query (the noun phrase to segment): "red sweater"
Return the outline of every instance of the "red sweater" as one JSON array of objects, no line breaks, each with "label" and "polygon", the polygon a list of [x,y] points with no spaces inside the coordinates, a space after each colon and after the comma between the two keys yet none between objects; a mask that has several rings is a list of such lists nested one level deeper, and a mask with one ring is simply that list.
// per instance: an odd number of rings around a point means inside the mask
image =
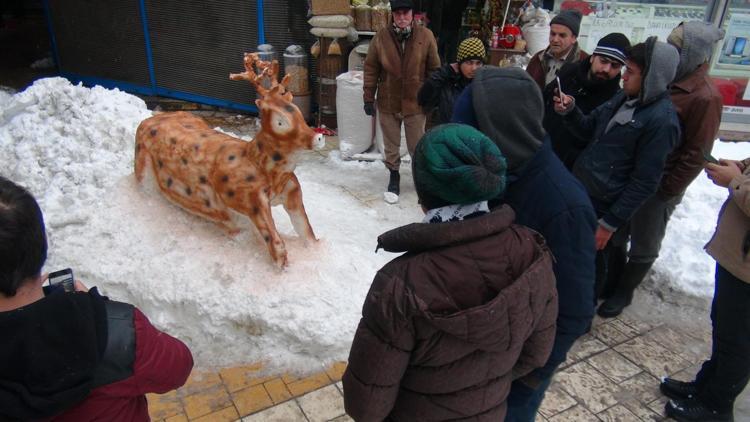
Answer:
[{"label": "red sweater", "polygon": [[179,340],[156,329],[142,312],[136,308],[134,314],[136,350],[133,375],[127,379],[97,388],[80,404],[53,418],[53,421],[77,421],[91,420],[114,421],[150,421],[145,393],[164,393],[182,386],[191,372],[193,364],[192,356],[187,346]]}]

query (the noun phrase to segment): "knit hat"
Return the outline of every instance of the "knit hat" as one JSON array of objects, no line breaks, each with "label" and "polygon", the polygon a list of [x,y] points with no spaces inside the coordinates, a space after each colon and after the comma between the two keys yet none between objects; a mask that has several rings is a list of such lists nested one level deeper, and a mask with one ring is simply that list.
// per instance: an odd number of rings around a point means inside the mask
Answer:
[{"label": "knit hat", "polygon": [[593,52],[593,55],[599,55],[608,57],[624,64],[626,60],[626,56],[625,51],[630,47],[630,43],[627,37],[621,33],[610,33],[599,40],[596,47]]},{"label": "knit hat", "polygon": [[575,9],[567,9],[563,10],[551,20],[550,25],[557,24],[565,26],[569,28],[572,32],[574,36],[578,37],[582,16],[581,12]]},{"label": "knit hat", "polygon": [[391,0],[390,2],[391,10],[394,11],[400,9],[414,9],[413,2],[410,0]]},{"label": "knit hat", "polygon": [[416,147],[412,162],[414,184],[421,204],[428,209],[432,209],[454,204],[469,204],[495,198],[504,191],[506,180],[506,161],[497,146],[487,137],[471,126],[452,123],[435,126],[424,135]]},{"label": "knit hat", "polygon": [[463,40],[458,47],[456,60],[459,64],[465,61],[474,59],[478,60],[485,61],[486,53],[483,42],[479,38],[471,37]]}]

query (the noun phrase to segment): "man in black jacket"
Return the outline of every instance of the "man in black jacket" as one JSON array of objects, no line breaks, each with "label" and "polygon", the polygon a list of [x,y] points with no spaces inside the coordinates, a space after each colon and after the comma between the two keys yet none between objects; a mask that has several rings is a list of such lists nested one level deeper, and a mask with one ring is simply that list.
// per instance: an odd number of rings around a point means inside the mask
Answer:
[{"label": "man in black jacket", "polygon": [[[620,33],[611,33],[602,38],[591,56],[585,60],[564,65],[558,73],[560,84],[564,93],[575,98],[576,104],[584,114],[588,114],[594,109],[615,95],[620,90],[620,76],[622,67],[625,62],[625,50],[630,47],[630,42],[626,36]],[[563,117],[554,112],[553,96],[557,95],[557,81],[553,81],[545,87],[543,94],[545,105],[545,113],[543,125],[551,139],[553,149],[565,166],[571,171],[576,159],[586,145],[587,140],[581,138],[566,128],[563,122]]]}]

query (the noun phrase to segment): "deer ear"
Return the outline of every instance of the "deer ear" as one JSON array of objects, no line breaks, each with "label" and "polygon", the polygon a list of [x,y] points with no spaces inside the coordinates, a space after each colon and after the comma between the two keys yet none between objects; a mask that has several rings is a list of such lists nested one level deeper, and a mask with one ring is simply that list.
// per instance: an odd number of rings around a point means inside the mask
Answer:
[{"label": "deer ear", "polygon": [[292,102],[293,98],[293,96],[291,92],[287,91],[283,96],[283,98],[287,101]]},{"label": "deer ear", "polygon": [[259,99],[256,99],[255,102],[256,106],[260,109],[262,108],[263,101]]}]

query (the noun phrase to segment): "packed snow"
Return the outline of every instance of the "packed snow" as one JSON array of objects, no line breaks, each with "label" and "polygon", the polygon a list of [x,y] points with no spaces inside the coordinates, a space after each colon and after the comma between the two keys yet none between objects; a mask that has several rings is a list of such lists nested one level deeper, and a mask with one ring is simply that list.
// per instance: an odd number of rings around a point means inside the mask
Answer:
[{"label": "packed snow", "polygon": [[[144,311],[157,326],[185,341],[192,349],[199,366],[208,367],[261,361],[293,371],[308,370],[316,365],[345,359],[361,312],[361,306],[375,272],[395,255],[375,250],[377,236],[387,230],[422,219],[407,166],[403,166],[401,202],[390,206],[380,199],[388,176],[381,163],[342,161],[336,150],[325,156],[309,153],[295,171],[302,185],[306,209],[319,241],[309,246],[296,236],[282,206],[273,208],[275,222],[288,248],[290,265],[285,271],[276,270],[247,217],[236,215],[242,233],[232,238],[212,223],[186,213],[162,197],[150,177],[140,186],[132,175],[134,135],[139,122],[152,114],[141,99],[120,91],[71,85],[63,78],[47,78],[15,95],[0,89],[0,174],[28,188],[36,196],[45,214],[51,251],[45,272],[70,267],[87,286],[97,286],[113,299],[134,303]],[[655,273],[673,288],[693,295],[710,296],[713,290],[713,261],[701,250],[713,231],[718,210],[727,193],[700,175],[673,216]],[[718,143],[713,152],[716,157],[744,158],[750,149],[743,145]],[[246,132],[235,135],[250,140]]]}]

